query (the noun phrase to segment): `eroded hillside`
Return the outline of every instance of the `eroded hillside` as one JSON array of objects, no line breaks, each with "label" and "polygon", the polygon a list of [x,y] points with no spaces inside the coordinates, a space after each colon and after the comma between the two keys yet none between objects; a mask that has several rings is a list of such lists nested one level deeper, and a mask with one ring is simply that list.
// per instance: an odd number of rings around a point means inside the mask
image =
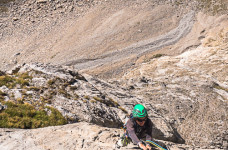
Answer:
[{"label": "eroded hillside", "polygon": [[[154,107],[165,116],[169,116],[170,121],[176,126],[181,135],[185,137],[187,143],[196,144],[200,144],[196,141],[201,141],[201,146],[210,144],[217,141],[222,137],[225,138],[227,134],[227,106],[228,92],[227,80],[228,66],[227,68],[228,61],[228,57],[227,53],[228,49],[226,33],[227,23],[222,28],[219,24],[216,28],[216,32],[213,30],[206,35],[205,39],[202,40],[202,45],[187,51],[177,56],[169,57],[171,56],[160,56],[159,58],[147,57],[142,58],[143,64],[125,75],[122,83],[127,80],[127,86],[131,85],[133,87],[132,92],[143,96],[145,101],[148,101],[154,103]],[[141,87],[136,84],[140,79],[139,76],[145,80],[145,86]]]},{"label": "eroded hillside", "polygon": [[[32,105],[38,110],[42,107],[51,107],[59,111],[68,123],[76,124],[32,130],[2,129],[0,133],[1,142],[0,149],[25,149],[29,147],[33,149],[115,149],[115,143],[122,132],[119,128],[136,103],[141,103],[145,105],[154,124],[153,129],[153,138],[166,141],[171,149],[221,148],[226,149],[228,145],[227,121],[228,117],[228,31],[227,0],[212,1],[200,0],[191,1],[187,0],[141,0],[137,1],[131,0],[78,0],[53,1],[43,0],[26,0],[0,3],[1,18],[0,27],[0,62],[1,76],[0,98],[3,105],[8,101]],[[50,115],[50,109],[43,110]],[[7,110],[5,106],[1,105],[3,110]],[[60,138],[53,140],[54,135]],[[94,132],[88,133],[86,128]],[[25,144],[22,139],[28,139]],[[185,142],[186,146],[179,144]],[[129,148],[134,148],[133,144]]]}]

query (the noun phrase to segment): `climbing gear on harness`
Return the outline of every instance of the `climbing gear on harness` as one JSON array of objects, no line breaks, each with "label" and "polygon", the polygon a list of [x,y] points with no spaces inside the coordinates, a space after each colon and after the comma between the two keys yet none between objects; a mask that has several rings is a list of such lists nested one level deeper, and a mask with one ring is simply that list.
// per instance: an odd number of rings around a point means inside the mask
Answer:
[{"label": "climbing gear on harness", "polygon": [[143,105],[139,104],[135,105],[135,106],[132,112],[134,118],[140,118],[147,117],[148,116],[147,111]]},{"label": "climbing gear on harness", "polygon": [[131,139],[127,136],[128,135],[124,133],[120,138],[116,144],[117,149],[118,148],[126,146],[130,143]]}]

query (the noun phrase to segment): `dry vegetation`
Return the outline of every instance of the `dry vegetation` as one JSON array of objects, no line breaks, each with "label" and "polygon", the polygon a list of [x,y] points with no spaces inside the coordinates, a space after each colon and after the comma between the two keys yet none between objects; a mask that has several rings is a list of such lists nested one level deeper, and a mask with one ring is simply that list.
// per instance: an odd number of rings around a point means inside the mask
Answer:
[{"label": "dry vegetation", "polygon": [[[23,104],[17,103],[17,104],[13,102],[9,101],[5,102],[2,102],[2,104],[6,105],[7,109],[1,111],[0,114],[0,127],[3,128],[20,128],[27,129],[45,127],[49,126],[62,125],[66,124],[67,122],[66,120],[58,110],[54,108],[50,107],[45,107],[42,109],[38,109],[38,110],[33,106],[27,103],[21,103]],[[47,110],[52,112],[49,115],[47,112]]]},{"label": "dry vegetation", "polygon": [[[15,98],[15,95],[13,94],[6,93],[0,90],[0,97],[1,105],[7,106],[5,107],[7,108],[0,111],[0,128],[22,128],[26,129],[31,128],[36,128],[50,126],[67,124],[67,120],[63,116],[58,110],[52,107],[45,105],[47,104],[51,104],[52,95],[48,95],[40,96],[40,100],[35,100],[34,94],[28,94],[25,92],[30,91],[39,92],[43,89],[41,87],[37,87],[32,85],[30,86],[33,77],[26,73],[18,74],[20,73],[16,73],[11,75],[4,75],[0,76],[0,87],[4,86],[10,90],[21,89],[22,98]],[[11,99],[5,102],[5,97],[9,97]],[[47,83],[50,84],[50,82]]]},{"label": "dry vegetation", "polygon": [[[206,12],[210,13],[214,15],[219,13],[223,13],[227,11],[228,9],[228,1],[226,0],[195,0],[191,2],[196,2],[197,4],[197,9],[202,11],[202,10]],[[176,0],[175,3],[175,4],[179,6],[180,5],[185,4],[190,2],[187,0]]]},{"label": "dry vegetation", "polygon": [[[76,100],[80,102],[87,103],[101,103],[109,107],[115,107],[121,110],[126,113],[128,112],[119,105],[116,101],[111,98],[101,98],[100,96],[84,95],[84,96],[76,94],[77,88],[72,88],[72,84],[66,80],[58,77],[52,77],[45,74],[41,72],[33,71],[28,72],[24,73],[19,73],[15,72],[12,74],[3,74],[0,77],[0,87],[4,89],[4,92],[0,90],[0,103],[7,108],[0,111],[0,127],[7,128],[22,128],[26,129],[31,128],[36,128],[57,125],[62,125],[68,122],[72,122],[73,119],[68,116],[63,116],[56,108],[50,107],[58,96],[66,98],[70,100]],[[33,78],[38,78],[36,77],[45,79],[46,84],[41,86],[33,82]],[[21,96],[19,99],[14,91],[18,91]]]},{"label": "dry vegetation", "polygon": [[7,6],[5,5],[8,3],[13,1],[15,0],[1,0],[0,3],[0,13],[7,12],[8,10]]}]

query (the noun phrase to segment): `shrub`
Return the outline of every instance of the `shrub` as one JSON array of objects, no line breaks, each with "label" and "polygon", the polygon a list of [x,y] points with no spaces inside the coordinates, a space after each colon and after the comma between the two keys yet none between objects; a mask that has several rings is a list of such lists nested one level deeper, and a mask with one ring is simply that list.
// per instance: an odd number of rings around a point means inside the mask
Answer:
[{"label": "shrub", "polygon": [[[49,126],[62,125],[67,123],[67,121],[57,109],[50,107],[46,107],[43,109],[37,110],[36,111],[35,107],[29,104],[16,104],[12,102],[9,101],[4,104],[7,105],[7,109],[1,111],[0,114],[0,127],[3,128],[20,128],[27,129],[43,127]],[[48,109],[46,110],[51,111],[51,114],[49,116],[47,113],[44,109]]]},{"label": "shrub", "polygon": [[6,76],[8,75],[4,76],[0,76],[0,86],[4,86],[4,85],[8,87],[8,88],[12,88],[10,87],[15,86],[15,79],[10,76]]},{"label": "shrub", "polygon": [[5,96],[8,95],[0,90],[0,96]]},{"label": "shrub", "polygon": [[67,92],[65,90],[61,89],[60,90],[59,88],[58,93],[63,95],[67,95]]},{"label": "shrub", "polygon": [[112,106],[119,107],[117,106],[121,106],[117,103],[119,102],[117,102],[111,98],[109,98],[109,99],[112,104]]},{"label": "shrub", "polygon": [[164,54],[157,54],[153,55],[153,56],[149,58],[145,58],[144,61],[144,63],[148,62],[153,59],[156,58],[158,58],[164,56]]},{"label": "shrub", "polygon": [[164,55],[165,54],[155,54],[155,56],[154,54],[152,58],[158,58]]},{"label": "shrub", "polygon": [[90,100],[91,103],[95,103],[97,101],[95,100]]},{"label": "shrub", "polygon": [[117,107],[122,110],[125,114],[128,114],[128,111],[122,107],[120,106]]},{"label": "shrub", "polygon": [[54,84],[56,82],[54,80],[50,80],[46,83],[48,83],[49,86],[50,84],[50,86]]},{"label": "shrub", "polygon": [[83,97],[88,100],[90,99],[90,97],[86,95],[86,96]]},{"label": "shrub", "polygon": [[40,91],[41,89],[37,87],[33,86],[31,86],[25,89],[35,91]]},{"label": "shrub", "polygon": [[28,73],[20,73],[22,74],[17,74],[18,77],[24,79],[32,79],[32,75],[31,77]]},{"label": "shrub", "polygon": [[18,84],[22,86],[22,87],[25,86],[29,86],[29,82],[26,80],[22,78],[18,78],[17,80],[16,78],[16,84]]},{"label": "shrub", "polygon": [[79,95],[75,94],[74,95],[74,99],[77,100],[79,99]]},{"label": "shrub", "polygon": [[101,102],[103,102],[103,100],[101,98],[97,97],[93,97],[94,100]]},{"label": "shrub", "polygon": [[28,86],[29,84],[28,78],[29,79],[31,79],[27,76],[24,76],[24,75],[21,77],[14,77],[7,75],[3,76],[0,76],[0,86],[4,86],[4,85],[8,87],[9,88],[13,88],[18,84],[23,87],[24,86]]}]

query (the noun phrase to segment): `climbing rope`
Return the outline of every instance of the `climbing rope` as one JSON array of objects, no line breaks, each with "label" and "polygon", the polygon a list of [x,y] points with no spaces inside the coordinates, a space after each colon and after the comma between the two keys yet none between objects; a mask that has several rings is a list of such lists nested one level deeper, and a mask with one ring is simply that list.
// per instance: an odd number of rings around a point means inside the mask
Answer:
[{"label": "climbing rope", "polygon": [[148,140],[146,140],[145,143],[149,143],[158,148],[162,150],[168,150],[162,147],[156,143],[152,141]]}]

